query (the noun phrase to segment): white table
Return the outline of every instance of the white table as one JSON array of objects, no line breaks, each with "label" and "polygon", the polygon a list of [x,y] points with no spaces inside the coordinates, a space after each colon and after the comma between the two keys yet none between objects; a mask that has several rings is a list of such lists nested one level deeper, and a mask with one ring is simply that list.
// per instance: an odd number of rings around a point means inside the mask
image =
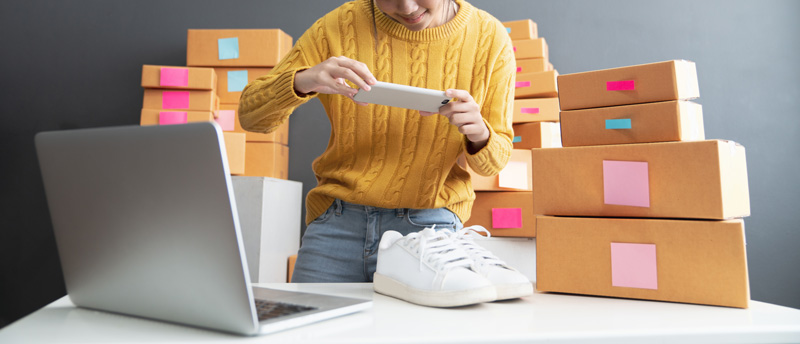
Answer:
[{"label": "white table", "polygon": [[741,309],[660,302],[541,293],[519,300],[490,303],[454,309],[440,309],[417,306],[372,292],[372,284],[262,284],[266,287],[374,299],[374,306],[370,310],[263,337],[244,337],[96,311],[77,308],[65,297],[0,330],[0,343],[175,343],[192,342],[215,343],[287,342],[306,343],[447,343],[595,342],[602,343],[693,342],[713,343],[800,342],[800,310],[754,301],[749,309]]}]

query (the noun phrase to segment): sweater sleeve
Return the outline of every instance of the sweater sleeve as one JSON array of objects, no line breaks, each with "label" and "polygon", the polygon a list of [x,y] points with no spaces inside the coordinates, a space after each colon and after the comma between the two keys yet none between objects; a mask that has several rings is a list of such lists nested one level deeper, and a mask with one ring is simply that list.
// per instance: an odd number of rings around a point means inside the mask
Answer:
[{"label": "sweater sleeve", "polygon": [[498,174],[507,164],[511,154],[513,133],[512,122],[516,65],[513,52],[513,45],[499,22],[499,29],[503,30],[503,35],[496,34],[496,43],[501,47],[493,66],[490,78],[487,83],[487,96],[481,108],[481,113],[490,133],[487,145],[474,154],[466,154],[468,164],[479,175],[489,176]]},{"label": "sweater sleeve", "polygon": [[275,130],[288,119],[289,115],[299,106],[316,96],[315,93],[304,95],[297,94],[294,89],[295,73],[307,69],[321,62],[324,58],[320,56],[318,44],[323,41],[319,36],[323,35],[322,31],[323,19],[320,19],[301,36],[287,55],[268,74],[250,82],[243,90],[239,103],[238,115],[242,128],[249,131],[268,133]]}]

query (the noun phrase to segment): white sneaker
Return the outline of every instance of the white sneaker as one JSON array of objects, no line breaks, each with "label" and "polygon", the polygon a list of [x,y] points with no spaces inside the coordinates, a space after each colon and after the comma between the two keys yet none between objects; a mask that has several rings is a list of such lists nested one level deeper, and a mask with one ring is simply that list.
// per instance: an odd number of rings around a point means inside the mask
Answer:
[{"label": "white sneaker", "polygon": [[405,236],[395,231],[388,231],[382,236],[379,247],[376,271],[374,275],[374,290],[379,293],[421,305],[437,307],[456,307],[492,301],[497,297],[494,284],[470,268],[473,263],[464,250],[457,246],[443,230],[438,232],[431,228],[427,228],[422,231]]},{"label": "white sneaker", "polygon": [[449,236],[454,242],[466,251],[469,256],[474,262],[474,269],[489,280],[495,285],[497,292],[497,300],[504,300],[533,295],[533,287],[531,282],[527,277],[498,258],[488,250],[478,245],[474,240],[474,236],[480,236],[479,232],[483,232],[487,234],[487,238],[491,236],[490,232],[483,227],[475,224],[474,226],[466,227],[454,232],[450,232]]}]

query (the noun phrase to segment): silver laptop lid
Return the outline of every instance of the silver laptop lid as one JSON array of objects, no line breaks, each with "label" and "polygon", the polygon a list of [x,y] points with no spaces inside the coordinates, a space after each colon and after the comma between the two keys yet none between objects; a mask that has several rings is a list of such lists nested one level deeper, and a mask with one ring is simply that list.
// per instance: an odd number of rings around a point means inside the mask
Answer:
[{"label": "silver laptop lid", "polygon": [[222,133],[216,124],[207,122],[167,126],[139,126],[87,129],[39,133],[35,140],[50,212],[68,294],[75,305],[239,333],[256,333],[258,325],[252,306],[253,300],[234,200]]}]

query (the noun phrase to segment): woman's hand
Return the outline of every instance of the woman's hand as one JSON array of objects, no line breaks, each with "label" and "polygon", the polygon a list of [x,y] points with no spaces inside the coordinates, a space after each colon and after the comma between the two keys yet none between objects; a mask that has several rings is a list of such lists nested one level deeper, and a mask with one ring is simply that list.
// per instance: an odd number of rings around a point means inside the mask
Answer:
[{"label": "woman's hand", "polygon": [[[369,91],[370,85],[374,85],[377,81],[368,68],[366,64],[343,56],[338,57],[332,57],[319,64],[301,72],[296,73],[294,84],[295,91],[299,94],[306,94],[314,92],[329,94],[339,94],[347,96],[352,99],[358,90],[349,86],[345,81],[346,80],[351,82],[360,88]],[[361,105],[367,105],[364,103],[356,102]]]},{"label": "woman's hand", "polygon": [[[485,146],[489,138],[490,132],[484,121],[480,112],[480,108],[468,91],[453,89],[448,89],[444,94],[449,97],[457,99],[441,107],[439,113],[447,118],[452,125],[455,125],[460,133],[466,136],[470,143],[468,146],[470,153],[475,153]],[[434,115],[431,112],[420,111],[421,115],[425,116]]]}]

